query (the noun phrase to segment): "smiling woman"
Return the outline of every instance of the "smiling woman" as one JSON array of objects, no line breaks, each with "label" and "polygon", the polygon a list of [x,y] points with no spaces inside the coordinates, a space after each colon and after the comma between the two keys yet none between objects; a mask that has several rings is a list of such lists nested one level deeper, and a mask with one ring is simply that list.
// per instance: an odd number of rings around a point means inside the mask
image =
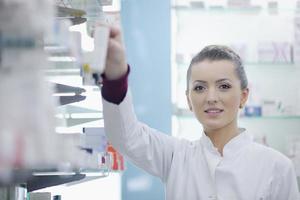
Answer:
[{"label": "smiling woman", "polygon": [[134,112],[131,95],[127,88],[129,69],[126,60],[120,30],[111,28],[107,62],[105,70],[102,89],[104,122],[107,136],[114,147],[136,165],[153,175],[159,177],[165,185],[166,191],[166,200],[180,200],[184,199],[195,200],[203,199],[246,200],[295,200],[299,198],[295,173],[291,161],[279,152],[254,142],[251,134],[244,129],[238,127],[237,120],[239,108],[243,107],[248,97],[247,79],[239,56],[226,46],[208,46],[193,58],[187,74],[187,87],[186,94],[189,106],[204,129],[203,136],[198,140],[192,142],[171,137],[149,127],[138,120]]},{"label": "smiling woman", "polygon": [[190,110],[194,113],[197,118],[202,125],[205,133],[210,138],[221,154],[224,146],[229,140],[239,134],[237,123],[238,113],[239,108],[243,107],[247,100],[249,91],[247,87],[247,78],[243,68],[242,63],[238,55],[228,48],[223,46],[216,46],[212,45],[205,48],[192,59],[187,75],[187,87],[186,94]]}]

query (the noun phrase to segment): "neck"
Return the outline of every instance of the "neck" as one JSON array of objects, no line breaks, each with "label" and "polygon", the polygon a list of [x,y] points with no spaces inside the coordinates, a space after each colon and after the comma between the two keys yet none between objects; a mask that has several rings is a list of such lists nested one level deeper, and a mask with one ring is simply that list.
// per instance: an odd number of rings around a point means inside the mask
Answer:
[{"label": "neck", "polygon": [[222,157],[223,155],[223,150],[225,145],[233,138],[239,134],[239,129],[238,131],[237,123],[232,123],[225,127],[223,127],[219,129],[207,129],[204,131],[207,136],[209,137],[213,144],[218,150]]}]

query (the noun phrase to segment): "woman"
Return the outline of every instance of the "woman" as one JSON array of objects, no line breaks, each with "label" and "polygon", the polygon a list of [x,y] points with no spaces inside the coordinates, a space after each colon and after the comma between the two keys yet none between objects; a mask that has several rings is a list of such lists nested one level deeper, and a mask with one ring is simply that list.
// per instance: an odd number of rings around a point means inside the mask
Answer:
[{"label": "woman", "polygon": [[166,187],[166,199],[170,200],[181,199],[196,200],[202,199],[235,200],[298,200],[298,191],[295,173],[291,161],[280,153],[268,147],[253,142],[251,134],[244,129],[239,129],[237,123],[239,109],[246,103],[248,95],[247,80],[240,57],[227,47],[221,46],[209,46],[205,48],[192,59],[187,75],[187,87],[186,94],[189,107],[204,128],[204,133],[200,140],[192,142],[177,139],[159,132],[138,121],[133,110],[130,91],[127,91],[127,79],[129,72],[125,57],[125,53],[121,39],[121,32],[115,28],[111,28],[106,67],[103,77],[103,85],[102,90],[105,128],[108,138],[115,148],[135,164],[151,174],[159,177],[164,183]]}]

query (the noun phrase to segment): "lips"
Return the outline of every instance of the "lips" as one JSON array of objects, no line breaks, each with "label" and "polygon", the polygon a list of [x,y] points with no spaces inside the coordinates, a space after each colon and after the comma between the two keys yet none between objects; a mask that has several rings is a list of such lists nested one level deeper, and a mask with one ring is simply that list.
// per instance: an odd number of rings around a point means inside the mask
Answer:
[{"label": "lips", "polygon": [[224,110],[223,109],[213,108],[208,108],[210,109],[205,109],[207,110],[203,111],[209,114],[218,114],[223,112]]}]

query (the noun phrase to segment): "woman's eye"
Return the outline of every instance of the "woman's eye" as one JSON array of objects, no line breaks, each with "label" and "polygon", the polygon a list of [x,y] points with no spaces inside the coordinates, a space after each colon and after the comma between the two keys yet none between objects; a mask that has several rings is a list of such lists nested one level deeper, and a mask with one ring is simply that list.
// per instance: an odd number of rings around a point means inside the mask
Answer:
[{"label": "woman's eye", "polygon": [[202,86],[195,86],[194,89],[196,91],[203,91],[205,88]]},{"label": "woman's eye", "polygon": [[223,84],[219,86],[221,90],[222,89],[226,89],[224,90],[229,89],[232,87],[228,84]]}]

